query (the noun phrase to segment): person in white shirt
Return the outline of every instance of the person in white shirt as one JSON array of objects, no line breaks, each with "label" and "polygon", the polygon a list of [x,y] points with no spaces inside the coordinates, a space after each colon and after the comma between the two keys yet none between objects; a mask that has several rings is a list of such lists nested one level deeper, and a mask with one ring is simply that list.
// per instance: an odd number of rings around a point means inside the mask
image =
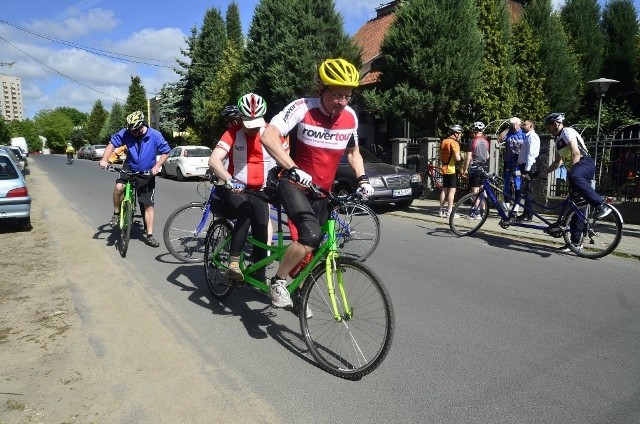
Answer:
[{"label": "person in white shirt", "polygon": [[[533,208],[533,203],[529,200],[533,195],[530,179],[526,176],[536,171],[536,160],[539,154],[540,148],[540,139],[535,130],[535,121],[529,119],[522,124],[522,128],[525,133],[525,138],[522,144],[518,159],[518,163],[523,177],[522,192],[525,196],[525,200],[524,204],[526,208]],[[531,221],[533,217],[533,213],[525,209],[522,214],[515,218],[519,221]]]}]

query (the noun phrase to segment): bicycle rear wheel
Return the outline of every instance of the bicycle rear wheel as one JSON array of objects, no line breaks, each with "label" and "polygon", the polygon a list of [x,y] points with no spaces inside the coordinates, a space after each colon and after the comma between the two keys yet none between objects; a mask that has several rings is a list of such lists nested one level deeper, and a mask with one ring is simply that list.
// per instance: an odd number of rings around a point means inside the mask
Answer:
[{"label": "bicycle rear wheel", "polygon": [[[313,316],[307,319],[307,313],[300,312],[299,317],[302,333],[313,357],[317,360],[321,368],[336,376],[352,380],[359,379],[376,369],[388,354],[394,334],[394,313],[388,292],[376,274],[362,263],[350,258],[338,258],[333,267],[331,279],[334,285],[337,307],[342,319],[338,321],[334,318],[328,292],[326,268],[324,262],[316,266],[305,282],[301,296],[300,311],[306,311],[309,306]],[[342,278],[351,316],[347,314],[345,305],[339,291],[337,282],[338,278]]]},{"label": "bicycle rear wheel", "polygon": [[590,217],[592,208],[586,204],[582,211],[588,218],[585,220],[581,219],[575,211],[571,210],[564,216],[563,225],[565,228],[569,228],[573,225],[580,234],[580,242],[573,242],[571,239],[571,230],[565,231],[563,235],[565,242],[571,250],[578,256],[593,259],[601,258],[613,252],[620,242],[622,235],[622,221],[618,212],[607,204],[606,207],[612,209],[609,214],[602,218]]},{"label": "bicycle rear wheel", "polygon": [[122,208],[121,217],[122,221],[120,228],[120,253],[121,257],[125,258],[128,249],[128,245],[130,240],[130,235],[133,218],[132,204],[129,200],[125,199],[122,204]]},{"label": "bicycle rear wheel", "polygon": [[462,197],[454,206],[451,214],[449,218],[449,225],[452,232],[458,236],[467,236],[476,232],[484,223],[488,217],[489,209],[489,203],[484,192],[470,193]]},{"label": "bicycle rear wheel", "polygon": [[381,225],[376,213],[369,207],[365,205],[357,203],[347,203],[337,211],[336,228],[337,243],[341,254],[363,261],[367,259],[378,246],[380,239],[380,229]]},{"label": "bicycle rear wheel", "polygon": [[[228,238],[231,233],[232,228],[225,219],[220,219],[213,222],[207,231],[205,245],[204,266],[205,276],[209,290],[214,297],[218,299],[223,299],[227,297],[232,293],[233,289],[224,274],[226,268],[221,268],[216,264],[227,263],[229,252],[229,242]],[[213,258],[214,252],[217,252]]]},{"label": "bicycle rear wheel", "polygon": [[205,244],[207,227],[211,221],[212,213],[207,216],[206,221],[200,232],[196,233],[197,229],[204,217],[205,203],[190,203],[179,207],[168,217],[163,230],[163,237],[165,246],[171,255],[177,259],[185,263],[196,263],[203,262],[205,253]]}]

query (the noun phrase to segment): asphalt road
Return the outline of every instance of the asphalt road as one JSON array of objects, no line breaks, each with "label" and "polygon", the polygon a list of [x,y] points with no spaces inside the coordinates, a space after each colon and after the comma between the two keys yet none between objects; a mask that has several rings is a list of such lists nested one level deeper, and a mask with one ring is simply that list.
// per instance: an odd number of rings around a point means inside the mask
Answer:
[{"label": "asphalt road", "polygon": [[[390,354],[378,369],[360,381],[347,381],[331,376],[315,366],[300,335],[297,318],[286,311],[271,309],[267,298],[247,288],[237,291],[222,304],[208,297],[201,264],[189,265],[178,263],[163,246],[155,250],[134,239],[122,264],[149,286],[149,298],[162,299],[163,320],[185,344],[190,345],[204,363],[221,361],[235,372],[228,386],[247,387],[262,394],[287,423],[334,423],[339,421],[370,423],[466,422],[495,423],[635,423],[640,422],[640,289],[637,260],[611,256],[595,261],[555,253],[545,246],[491,235],[480,238],[455,238],[444,225],[382,214],[382,239],[377,251],[366,261],[387,284],[396,313],[396,334]],[[86,241],[104,244],[104,255],[118,255],[108,222],[112,211],[111,196],[115,175],[99,169],[98,163],[80,159],[69,166],[62,155],[31,156],[30,160],[53,181],[69,204],[83,217],[77,231],[86,233]],[[197,200],[196,182],[181,183],[157,178],[155,237],[160,240],[165,219],[178,205]],[[99,258],[95,258],[97,275],[90,278],[99,279]]]}]

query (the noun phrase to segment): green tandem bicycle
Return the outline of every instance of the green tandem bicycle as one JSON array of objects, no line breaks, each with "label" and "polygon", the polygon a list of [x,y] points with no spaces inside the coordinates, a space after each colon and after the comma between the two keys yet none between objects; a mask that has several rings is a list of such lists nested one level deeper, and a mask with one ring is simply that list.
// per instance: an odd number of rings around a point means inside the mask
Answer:
[{"label": "green tandem bicycle", "polygon": [[[336,215],[330,212],[330,217],[321,229],[327,236],[319,247],[315,250],[312,259],[295,276],[287,288],[293,300],[293,312],[298,316],[303,337],[311,353],[321,368],[332,374],[346,379],[357,380],[370,373],[380,365],[389,352],[394,334],[394,310],[387,290],[378,276],[366,265],[355,258],[341,255],[338,246]],[[224,274],[227,268],[232,227],[228,219],[218,218],[208,228],[205,245],[205,274],[208,287],[214,298],[221,300],[227,298],[236,288],[235,283],[228,281]],[[268,295],[270,287],[265,281],[254,278],[252,274],[276,261],[280,261],[286,250],[281,216],[277,217],[277,240],[274,245],[264,244],[249,235],[247,239],[247,249],[241,254],[240,265],[246,284]],[[348,199],[311,186],[312,193],[329,198],[328,207],[333,211],[343,209]],[[269,255],[258,262],[252,263],[248,252],[253,246],[269,250]],[[269,188],[264,190],[269,203],[279,204],[275,189]],[[282,213],[281,208],[277,207],[278,215]]]}]

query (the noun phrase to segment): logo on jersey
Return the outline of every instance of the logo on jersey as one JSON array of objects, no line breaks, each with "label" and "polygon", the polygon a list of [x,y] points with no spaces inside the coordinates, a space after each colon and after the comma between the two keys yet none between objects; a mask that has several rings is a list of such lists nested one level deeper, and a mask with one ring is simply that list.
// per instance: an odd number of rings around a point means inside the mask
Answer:
[{"label": "logo on jersey", "polygon": [[344,149],[353,135],[353,129],[337,130],[328,130],[321,127],[305,125],[301,130],[299,137],[304,143],[310,146],[334,149]]}]

